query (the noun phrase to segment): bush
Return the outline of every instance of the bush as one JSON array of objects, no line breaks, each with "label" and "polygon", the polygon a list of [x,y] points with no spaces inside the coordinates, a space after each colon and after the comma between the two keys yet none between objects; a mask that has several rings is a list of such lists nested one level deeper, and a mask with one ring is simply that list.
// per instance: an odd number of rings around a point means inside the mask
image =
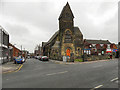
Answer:
[{"label": "bush", "polygon": [[75,59],[75,61],[79,62],[83,62],[83,59]]}]

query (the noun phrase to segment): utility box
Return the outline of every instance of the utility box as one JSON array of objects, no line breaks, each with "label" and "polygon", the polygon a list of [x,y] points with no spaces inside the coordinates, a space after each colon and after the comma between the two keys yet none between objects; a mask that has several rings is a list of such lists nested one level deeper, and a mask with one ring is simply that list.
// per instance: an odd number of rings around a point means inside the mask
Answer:
[{"label": "utility box", "polygon": [[67,57],[65,56],[63,56],[63,61],[66,62],[67,62]]}]

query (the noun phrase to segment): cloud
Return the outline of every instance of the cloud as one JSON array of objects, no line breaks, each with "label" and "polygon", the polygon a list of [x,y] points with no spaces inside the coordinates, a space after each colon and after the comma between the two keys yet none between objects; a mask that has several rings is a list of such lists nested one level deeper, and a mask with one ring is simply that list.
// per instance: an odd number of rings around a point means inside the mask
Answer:
[{"label": "cloud", "polygon": [[[63,8],[67,1],[67,0],[58,0],[60,1],[54,0],[29,0],[24,1],[22,0],[14,0],[10,1],[6,0],[2,1],[2,8],[0,8],[0,11],[3,13],[0,13],[0,17],[2,14],[2,18],[0,20],[1,25],[9,32],[11,38],[10,41],[18,45],[19,48],[21,45],[31,52],[33,52],[34,49],[36,45],[40,43],[45,41],[45,42],[49,40],[52,35],[59,29],[58,18]],[[68,0],[68,3],[69,1],[72,10],[75,17],[74,22],[76,27],[77,25],[81,30],[84,36],[84,38],[103,39],[107,39],[113,42],[117,43],[117,32],[118,34],[117,21],[117,5],[116,0],[110,1],[110,2],[102,0],[103,1],[99,0],[97,3],[95,0],[91,0],[88,2],[87,3],[88,0],[83,1],[83,0],[78,1],[78,0],[72,1],[74,0]]]},{"label": "cloud", "polygon": [[[114,11],[113,9],[107,11],[107,12],[102,15],[101,14],[99,15],[94,15],[88,14],[88,18],[92,20],[95,26],[96,24],[97,26],[101,24],[103,25],[104,23],[108,21],[112,18],[114,18],[114,16],[117,12],[117,8],[116,7]],[[100,17],[100,15],[101,15],[101,16]]]}]

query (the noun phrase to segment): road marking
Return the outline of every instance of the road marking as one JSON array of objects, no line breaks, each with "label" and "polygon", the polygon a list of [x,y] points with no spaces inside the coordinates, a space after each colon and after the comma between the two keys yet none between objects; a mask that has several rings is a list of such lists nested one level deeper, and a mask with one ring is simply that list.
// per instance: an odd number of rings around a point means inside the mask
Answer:
[{"label": "road marking", "polygon": [[101,65],[97,65],[99,66],[93,66],[94,68],[101,67],[103,66]]},{"label": "road marking", "polygon": [[18,68],[19,69],[14,72],[16,72],[20,70],[23,66],[23,64]]},{"label": "road marking", "polygon": [[97,86],[92,89],[89,90],[94,90],[103,86],[104,85],[99,85]]},{"label": "road marking", "polygon": [[65,71],[61,72],[58,72],[58,74],[60,74],[68,72],[69,71]]},{"label": "road marking", "polygon": [[109,81],[111,81],[112,82],[119,79],[117,78],[119,77],[115,78]]},{"label": "road marking", "polygon": [[46,74],[49,75],[53,75],[58,73],[52,73],[50,74]]},{"label": "road marking", "polygon": [[56,73],[47,74],[45,75],[50,75],[61,74],[68,72],[69,71],[65,71]]},{"label": "road marking", "polygon": [[22,68],[23,64],[17,69],[16,67],[16,70],[4,72],[1,72],[4,74],[13,72],[17,72],[18,71]]},{"label": "road marking", "polygon": [[100,86],[96,86],[95,89],[98,88],[102,87],[104,85],[98,85]]}]

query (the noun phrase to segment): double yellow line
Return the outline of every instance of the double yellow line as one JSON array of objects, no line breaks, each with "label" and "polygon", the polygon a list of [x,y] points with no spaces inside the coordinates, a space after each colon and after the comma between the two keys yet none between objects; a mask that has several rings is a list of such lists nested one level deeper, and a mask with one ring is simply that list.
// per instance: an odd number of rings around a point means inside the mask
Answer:
[{"label": "double yellow line", "polygon": [[21,64],[20,67],[15,70],[11,71],[3,72],[3,74],[8,73],[14,72],[18,72],[23,66],[23,64]]},{"label": "double yellow line", "polygon": [[23,63],[22,65],[14,72],[17,72],[23,67]]}]

